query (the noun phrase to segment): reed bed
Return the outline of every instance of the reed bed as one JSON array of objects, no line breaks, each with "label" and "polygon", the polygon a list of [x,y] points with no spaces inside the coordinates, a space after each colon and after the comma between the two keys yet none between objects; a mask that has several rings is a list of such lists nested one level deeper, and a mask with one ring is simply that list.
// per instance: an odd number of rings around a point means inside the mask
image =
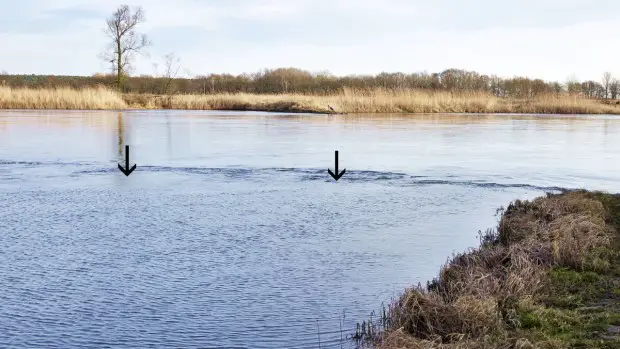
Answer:
[{"label": "reed bed", "polygon": [[136,108],[159,109],[200,110],[229,110],[252,111],[293,112],[322,113],[329,113],[328,104],[322,101],[321,97],[298,95],[260,95],[241,93],[236,94],[194,95],[172,95],[168,96],[130,95],[125,96],[125,99],[130,106]]},{"label": "reed bed", "polygon": [[[620,321],[620,307],[584,307],[587,298],[591,297],[589,305],[614,303],[619,306],[620,295],[608,296],[620,290],[620,275],[617,271],[618,244],[617,230],[612,223],[620,223],[620,197],[607,194],[596,194],[580,191],[545,196],[531,201],[514,201],[504,212],[498,228],[481,235],[481,247],[454,256],[441,268],[439,276],[425,287],[420,285],[408,289],[390,305],[380,324],[371,324],[367,339],[378,348],[565,348],[583,345],[589,348],[620,348],[620,337],[613,337],[603,341],[605,328]],[[601,197],[612,203],[604,206]],[[592,309],[598,309],[596,314],[592,316]],[[582,314],[579,309],[590,309]]]},{"label": "reed bed", "polygon": [[[142,103],[130,103],[137,107],[144,106],[148,108],[218,110],[253,110],[295,112],[338,113],[547,113],[570,114],[620,114],[620,106],[613,104],[605,104],[596,100],[567,96],[542,96],[531,99],[521,99],[501,98],[485,93],[472,92],[466,93],[435,92],[419,90],[393,90],[383,89],[357,90],[344,88],[339,94],[323,96],[295,94],[265,95],[247,94],[183,95],[142,97]],[[329,110],[330,105],[335,111]]]},{"label": "reed bed", "polygon": [[395,90],[377,88],[364,90],[344,88],[340,93],[330,95],[276,94],[278,95],[238,93],[234,94],[188,95],[178,94],[174,95],[120,94],[104,88],[71,89],[67,88],[38,89],[0,87],[0,109],[124,109],[129,108],[152,109],[209,110],[245,110],[287,112],[330,113],[534,113],[557,114],[620,114],[620,105],[597,100],[565,95],[547,95],[529,99],[500,98],[490,94],[478,92],[455,92],[416,90],[407,89]]},{"label": "reed bed", "polygon": [[126,109],[127,105],[120,94],[105,88],[92,88],[82,89],[60,88],[41,89],[15,88],[0,86],[0,109],[71,109],[94,110],[117,109]]}]

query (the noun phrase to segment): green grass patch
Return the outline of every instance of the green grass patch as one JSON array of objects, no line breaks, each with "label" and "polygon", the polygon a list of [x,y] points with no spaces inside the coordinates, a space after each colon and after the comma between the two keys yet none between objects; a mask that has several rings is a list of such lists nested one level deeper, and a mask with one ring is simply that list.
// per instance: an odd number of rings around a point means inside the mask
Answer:
[{"label": "green grass patch", "polygon": [[535,343],[539,345],[546,343],[554,343],[561,348],[620,348],[620,337],[617,343],[601,339],[601,335],[606,334],[609,327],[620,323],[620,315],[613,309],[609,310],[602,307],[595,312],[581,312],[577,310],[548,307],[534,304],[520,305],[518,312],[521,325],[521,335],[528,337]]},{"label": "green grass patch", "polygon": [[605,293],[604,281],[605,277],[597,273],[589,271],[583,272],[572,270],[565,268],[555,268],[550,271],[547,291],[541,298],[542,302],[548,306],[573,309],[584,306],[588,302],[600,297]]}]

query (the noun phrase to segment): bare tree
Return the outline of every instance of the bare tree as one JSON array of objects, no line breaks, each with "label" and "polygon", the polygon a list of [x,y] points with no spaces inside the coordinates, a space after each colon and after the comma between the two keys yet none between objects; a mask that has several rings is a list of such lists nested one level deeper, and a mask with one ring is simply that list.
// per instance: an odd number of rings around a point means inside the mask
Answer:
[{"label": "bare tree", "polygon": [[620,92],[620,82],[616,79],[612,79],[609,85],[609,92],[612,99],[616,99],[618,96]]},{"label": "bare tree", "polygon": [[606,99],[608,98],[610,83],[612,79],[612,76],[610,72],[604,72],[603,75],[602,80],[604,91],[604,98]]},{"label": "bare tree", "polygon": [[206,84],[208,77],[205,75],[198,75],[193,78],[196,80],[200,80],[202,83],[202,94],[206,94]]},{"label": "bare tree", "polygon": [[572,95],[576,95],[580,93],[581,91],[581,84],[577,81],[579,81],[575,75],[576,74],[572,74],[567,78],[566,85],[566,89],[568,93]]},{"label": "bare tree", "polygon": [[131,67],[131,62],[135,54],[140,52],[150,44],[145,34],[136,33],[136,26],[144,21],[144,12],[141,7],[137,7],[132,10],[128,5],[121,5],[107,21],[104,31],[111,41],[108,48],[102,55],[103,59],[111,64],[113,73],[116,75],[116,84],[118,89],[121,90],[123,77],[128,74]]},{"label": "bare tree", "polygon": [[164,78],[164,83],[162,89],[162,94],[168,94],[170,91],[170,87],[171,83],[177,76],[180,69],[180,58],[176,56],[172,52],[163,56],[164,64],[164,72],[162,77]]}]

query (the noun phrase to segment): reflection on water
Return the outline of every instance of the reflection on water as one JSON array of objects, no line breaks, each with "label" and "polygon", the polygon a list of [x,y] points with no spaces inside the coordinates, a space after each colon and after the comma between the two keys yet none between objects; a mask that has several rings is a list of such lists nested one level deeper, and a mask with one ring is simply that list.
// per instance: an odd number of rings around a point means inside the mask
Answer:
[{"label": "reflection on water", "polygon": [[125,131],[123,117],[122,112],[118,112],[117,117],[117,150],[119,158],[122,158],[123,155],[122,150],[127,143],[125,141]]},{"label": "reflection on water", "polygon": [[[0,111],[0,201],[7,203],[0,212],[0,347],[41,347],[52,348],[147,347],[318,348],[317,323],[322,348],[341,348],[340,323],[345,312],[344,336],[354,330],[355,322],[411,284],[430,280],[451,253],[477,244],[476,231],[495,225],[494,209],[516,198],[531,198],[558,187],[620,191],[618,119],[612,116],[498,115],[300,115],[238,112],[136,111],[123,112],[33,111]],[[131,161],[139,166],[129,178],[117,171],[115,163],[124,161],[124,145],[131,145]],[[333,165],[334,150],[340,150],[340,167],[348,169],[341,181],[333,182],[325,170]]]}]

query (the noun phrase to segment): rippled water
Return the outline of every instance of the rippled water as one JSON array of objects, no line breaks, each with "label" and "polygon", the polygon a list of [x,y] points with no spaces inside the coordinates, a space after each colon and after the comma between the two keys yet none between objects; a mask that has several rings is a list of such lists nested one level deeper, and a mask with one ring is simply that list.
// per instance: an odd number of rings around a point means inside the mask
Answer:
[{"label": "rippled water", "polygon": [[[619,191],[620,122],[612,116],[409,115],[339,116],[220,112],[137,111],[133,112],[64,112],[0,111],[0,347],[90,348],[111,347],[288,348],[319,348],[340,348],[342,338],[352,333],[357,322],[409,285],[431,279],[450,254],[477,245],[476,232],[496,224],[495,209],[517,198],[531,198],[557,188],[583,188]],[[116,162],[124,163],[124,145],[131,146],[131,162],[139,167],[127,178],[116,169]],[[335,183],[326,171],[333,166],[335,149],[339,151],[341,167],[348,172]]]}]

